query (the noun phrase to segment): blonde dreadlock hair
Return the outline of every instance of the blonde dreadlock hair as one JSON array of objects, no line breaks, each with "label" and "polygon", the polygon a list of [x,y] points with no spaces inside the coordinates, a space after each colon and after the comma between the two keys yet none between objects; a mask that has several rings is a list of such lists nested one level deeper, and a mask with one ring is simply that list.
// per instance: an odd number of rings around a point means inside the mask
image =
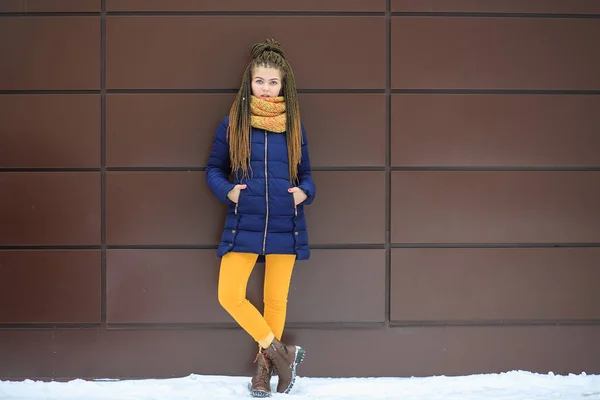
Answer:
[{"label": "blonde dreadlock hair", "polygon": [[235,174],[241,173],[242,178],[249,178],[248,172],[250,161],[250,151],[251,111],[250,102],[252,91],[251,87],[252,73],[255,67],[276,68],[282,73],[282,91],[280,95],[284,96],[286,115],[286,136],[288,151],[288,159],[290,178],[291,183],[298,182],[298,166],[301,161],[301,151],[302,137],[300,121],[300,115],[294,73],[284,54],[280,44],[272,38],[263,42],[255,44],[251,49],[252,60],[245,70],[240,88],[230,110],[228,132],[231,167]]}]

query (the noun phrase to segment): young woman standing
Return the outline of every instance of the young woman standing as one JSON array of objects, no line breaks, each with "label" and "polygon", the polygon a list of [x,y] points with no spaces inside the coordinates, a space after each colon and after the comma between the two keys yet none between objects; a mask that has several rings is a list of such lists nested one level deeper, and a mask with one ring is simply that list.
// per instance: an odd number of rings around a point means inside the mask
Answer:
[{"label": "young woman standing", "polygon": [[[218,199],[229,206],[218,250],[221,260],[218,289],[219,302],[233,318],[260,345],[256,359],[257,371],[252,380],[251,394],[257,397],[268,397],[271,392],[270,383],[271,371],[276,371],[279,378],[277,393],[288,393],[294,383],[297,365],[303,361],[305,352],[301,347],[282,343],[281,338],[285,324],[289,288],[295,261],[309,258],[310,253],[304,207],[313,202],[315,195],[315,185],[312,179],[306,132],[301,122],[294,74],[279,43],[271,39],[253,46],[252,59],[243,76],[242,83],[228,116],[223,119],[215,134],[213,146],[206,169],[207,183]],[[264,316],[246,299],[247,282],[259,256],[265,256]]]}]

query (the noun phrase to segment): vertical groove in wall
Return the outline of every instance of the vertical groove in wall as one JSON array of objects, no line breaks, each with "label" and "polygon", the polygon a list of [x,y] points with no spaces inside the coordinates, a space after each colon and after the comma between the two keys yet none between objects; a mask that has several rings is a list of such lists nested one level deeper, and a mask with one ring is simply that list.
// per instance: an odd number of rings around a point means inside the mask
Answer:
[{"label": "vertical groove in wall", "polygon": [[386,87],[385,92],[386,100],[385,147],[386,151],[385,156],[385,286],[385,318],[386,324],[389,324],[391,317],[391,312],[390,308],[391,300],[391,0],[386,0]]},{"label": "vertical groove in wall", "polygon": [[106,324],[106,0],[102,0],[101,3],[101,139],[101,231],[101,322],[104,327]]}]

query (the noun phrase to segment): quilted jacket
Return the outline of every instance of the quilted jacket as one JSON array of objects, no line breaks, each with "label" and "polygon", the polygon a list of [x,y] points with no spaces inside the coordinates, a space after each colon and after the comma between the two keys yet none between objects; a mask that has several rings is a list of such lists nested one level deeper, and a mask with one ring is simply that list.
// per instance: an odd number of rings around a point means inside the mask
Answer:
[{"label": "quilted jacket", "polygon": [[[295,254],[298,260],[308,259],[310,255],[307,228],[303,206],[309,205],[315,199],[315,185],[312,179],[306,132],[302,124],[302,145],[301,161],[298,167],[299,188],[307,194],[308,198],[298,206],[294,205],[293,195],[287,191],[290,186],[287,143],[285,133],[278,133],[252,128],[249,179],[241,180],[231,174],[229,151],[226,135],[229,117],[225,117],[216,130],[212,148],[206,168],[206,179],[209,186],[220,201],[228,205],[228,210],[218,250],[219,258],[231,251],[253,253],[261,255],[274,254]],[[227,198],[227,193],[237,184],[246,184],[247,188],[241,190],[238,204],[234,203]]]}]

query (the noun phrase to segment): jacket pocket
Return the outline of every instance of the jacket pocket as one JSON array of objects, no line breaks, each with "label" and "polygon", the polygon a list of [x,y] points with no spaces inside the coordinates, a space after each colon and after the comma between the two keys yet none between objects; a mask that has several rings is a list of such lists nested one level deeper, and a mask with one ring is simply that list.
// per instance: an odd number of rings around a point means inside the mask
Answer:
[{"label": "jacket pocket", "polygon": [[234,213],[236,216],[236,218],[239,214],[239,207],[242,197],[242,193],[243,193],[245,189],[241,189],[238,197],[238,201],[239,202],[235,203],[234,209]]},{"label": "jacket pocket", "polygon": [[291,206],[292,208],[292,212],[294,216],[297,216],[297,206],[296,206],[293,194],[288,192],[288,196],[290,197]]}]

